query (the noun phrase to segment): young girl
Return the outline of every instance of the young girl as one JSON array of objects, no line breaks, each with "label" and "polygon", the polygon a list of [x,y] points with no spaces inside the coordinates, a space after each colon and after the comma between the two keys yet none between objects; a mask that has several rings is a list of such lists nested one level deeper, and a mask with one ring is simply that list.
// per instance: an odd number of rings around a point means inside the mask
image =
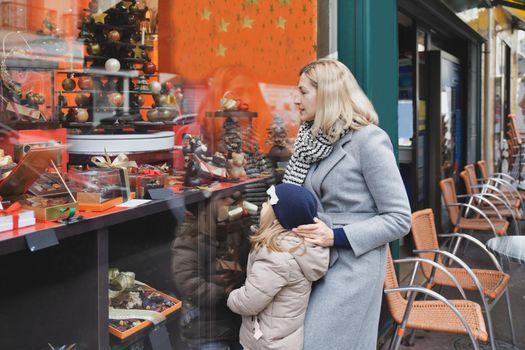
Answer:
[{"label": "young girl", "polygon": [[243,316],[243,320],[240,332],[240,342],[246,350],[269,349],[283,349],[290,350],[303,348],[304,328],[304,320],[310,294],[312,282],[322,278],[328,268],[329,258],[329,249],[311,244],[294,234],[291,229],[303,224],[312,224],[317,214],[317,202],[313,194],[304,188],[293,184],[282,184],[270,187],[267,192],[270,197],[261,210],[260,228],[251,239],[252,247],[248,260],[246,281],[244,286],[231,292],[227,304],[231,310]]}]

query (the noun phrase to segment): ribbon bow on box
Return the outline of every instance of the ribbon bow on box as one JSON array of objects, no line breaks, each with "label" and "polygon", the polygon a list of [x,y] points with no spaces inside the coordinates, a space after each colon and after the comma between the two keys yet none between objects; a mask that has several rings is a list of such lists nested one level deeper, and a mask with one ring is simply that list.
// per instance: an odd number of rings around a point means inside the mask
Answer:
[{"label": "ribbon bow on box", "polygon": [[123,181],[125,189],[125,192],[123,192],[123,202],[127,201],[131,199],[129,177],[127,169],[130,168],[137,168],[138,166],[135,161],[130,161],[126,154],[120,154],[112,161],[107,153],[103,156],[95,156],[91,157],[91,162],[100,168],[113,168],[120,169],[121,181]]},{"label": "ribbon bow on box", "polygon": [[[3,207],[0,203],[0,214],[5,214],[6,216],[11,215],[12,217],[12,229],[14,230],[19,228],[19,212],[21,208],[21,206],[19,202],[15,202],[7,208],[3,210]],[[0,195],[0,200],[1,202],[2,198]]]},{"label": "ribbon bow on box", "polygon": [[91,157],[91,162],[95,164],[98,168],[134,168],[138,167],[136,161],[130,161],[125,154],[120,154],[115,158],[111,162],[111,159],[106,152],[105,156],[95,156]]},{"label": "ribbon bow on box", "polygon": [[[132,289],[138,286],[152,288],[147,285],[134,279],[136,274],[132,272],[121,272],[115,268],[111,268],[108,272],[109,284],[119,289],[115,290],[109,290],[109,298],[112,299],[117,297],[127,289]],[[134,309],[117,309],[109,306],[109,319],[117,320],[136,319],[143,319],[151,321],[155,325],[165,320],[166,318],[162,313],[150,310]]]}]

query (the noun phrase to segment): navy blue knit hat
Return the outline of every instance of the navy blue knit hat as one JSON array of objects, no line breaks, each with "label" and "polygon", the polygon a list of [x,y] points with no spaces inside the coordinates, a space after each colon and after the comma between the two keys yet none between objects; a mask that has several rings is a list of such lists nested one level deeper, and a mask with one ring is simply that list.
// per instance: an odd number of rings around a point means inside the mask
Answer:
[{"label": "navy blue knit hat", "polygon": [[317,203],[316,199],[312,193],[301,186],[288,183],[283,183],[276,186],[272,186],[266,191],[270,197],[270,202],[278,220],[283,227],[290,230],[301,225],[314,223],[314,219],[317,215]]}]

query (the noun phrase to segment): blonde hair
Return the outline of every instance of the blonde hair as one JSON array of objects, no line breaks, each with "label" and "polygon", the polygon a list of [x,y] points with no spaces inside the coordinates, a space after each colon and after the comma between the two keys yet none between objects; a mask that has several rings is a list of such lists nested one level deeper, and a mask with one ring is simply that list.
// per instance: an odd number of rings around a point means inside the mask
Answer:
[{"label": "blonde hair", "polygon": [[304,66],[300,71],[300,76],[304,74],[310,81],[317,91],[317,109],[312,128],[312,133],[316,134],[321,130],[333,142],[337,141],[344,130],[348,128],[355,129],[359,129],[370,124],[378,125],[378,116],[372,104],[359,85],[350,70],[342,63],[333,59],[320,59]]},{"label": "blonde hair", "polygon": [[[255,234],[250,237],[251,249],[257,251],[264,246],[271,252],[282,252],[283,250],[278,241],[280,237],[288,235],[295,235],[294,233],[284,228],[279,222],[276,217],[272,207],[268,202],[265,211],[261,213],[259,228]],[[298,245],[286,251],[293,252],[301,246],[304,246],[304,238],[301,237],[301,241]]]}]

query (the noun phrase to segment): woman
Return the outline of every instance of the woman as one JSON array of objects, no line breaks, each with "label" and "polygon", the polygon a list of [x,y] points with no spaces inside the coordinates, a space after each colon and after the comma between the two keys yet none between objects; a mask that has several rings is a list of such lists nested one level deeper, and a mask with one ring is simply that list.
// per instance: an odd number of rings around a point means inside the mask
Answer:
[{"label": "woman", "polygon": [[319,202],[319,217],[314,224],[301,225],[293,231],[315,244],[331,248],[329,269],[326,275],[314,286],[308,308],[305,326],[305,350],[330,349],[348,349],[371,350],[376,348],[383,282],[387,257],[386,244],[402,237],[409,232],[411,217],[409,203],[388,136],[378,125],[378,117],[372,105],[347,67],[338,61],[330,59],[322,59],[306,65],[301,71],[298,87],[299,93],[294,102],[299,110],[302,123],[295,145],[294,153],[287,168],[283,181],[301,185],[315,193]]}]

